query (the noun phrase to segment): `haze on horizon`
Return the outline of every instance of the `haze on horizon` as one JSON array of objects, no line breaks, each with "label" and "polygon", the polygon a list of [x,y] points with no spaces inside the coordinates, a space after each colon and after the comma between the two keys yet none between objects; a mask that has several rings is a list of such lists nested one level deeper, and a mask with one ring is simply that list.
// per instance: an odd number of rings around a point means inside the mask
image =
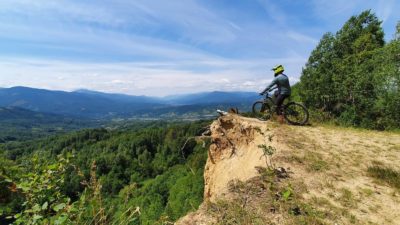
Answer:
[{"label": "haze on horizon", "polygon": [[225,0],[173,0],[169,1],[153,0],[80,1],[76,0],[1,0],[0,8],[0,87],[24,86],[67,91],[83,89],[125,94],[159,96],[207,91],[260,91],[272,78],[271,67],[277,64],[284,64],[292,83],[296,82],[309,55],[325,32],[336,32],[351,16],[370,9],[382,20],[386,41],[393,38],[396,24],[399,20],[400,2],[395,0],[361,0],[347,1],[343,0],[331,1],[326,0],[298,1],[283,0],[278,2],[270,0],[233,1]]}]

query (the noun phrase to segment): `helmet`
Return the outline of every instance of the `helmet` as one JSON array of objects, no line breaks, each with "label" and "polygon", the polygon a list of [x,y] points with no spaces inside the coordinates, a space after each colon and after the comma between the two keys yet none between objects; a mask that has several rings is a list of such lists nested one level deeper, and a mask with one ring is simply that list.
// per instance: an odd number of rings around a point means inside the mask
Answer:
[{"label": "helmet", "polygon": [[279,75],[279,74],[283,73],[284,69],[285,68],[281,65],[278,65],[273,68],[271,69],[274,71],[275,75]]}]

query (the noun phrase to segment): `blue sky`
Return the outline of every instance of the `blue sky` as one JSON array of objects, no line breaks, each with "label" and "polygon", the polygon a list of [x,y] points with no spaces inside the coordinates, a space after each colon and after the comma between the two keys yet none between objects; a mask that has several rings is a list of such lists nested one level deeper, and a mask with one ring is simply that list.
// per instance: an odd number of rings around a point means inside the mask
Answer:
[{"label": "blue sky", "polygon": [[370,8],[382,21],[387,41],[393,38],[396,24],[400,19],[400,1],[396,0],[284,0],[278,1],[264,0],[82,0],[0,0],[0,87],[23,86],[70,91],[82,88],[108,92],[157,96],[215,90],[230,91],[261,91],[273,77],[268,69],[277,64],[283,64],[293,84],[298,80],[302,69],[310,53],[324,33],[337,31],[350,16],[357,14]]}]

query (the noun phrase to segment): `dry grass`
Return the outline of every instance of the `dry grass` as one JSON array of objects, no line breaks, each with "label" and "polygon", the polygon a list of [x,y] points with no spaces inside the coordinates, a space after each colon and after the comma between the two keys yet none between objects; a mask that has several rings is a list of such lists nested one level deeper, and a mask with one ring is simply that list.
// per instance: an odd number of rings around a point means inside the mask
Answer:
[{"label": "dry grass", "polygon": [[[250,118],[237,119],[238,123],[256,127],[253,141],[246,143],[241,143],[240,147],[246,151],[231,158],[225,157],[223,162],[230,167],[242,164],[248,166],[250,161],[254,169],[254,162],[260,162],[263,148],[257,147],[265,143],[277,149],[273,156],[273,161],[276,167],[283,167],[288,171],[289,177],[284,179],[278,177],[269,170],[255,174],[253,178],[246,173],[247,180],[241,177],[242,182],[236,181],[230,184],[229,191],[222,200],[212,203],[204,213],[217,218],[218,224],[388,224],[396,224],[400,215],[399,177],[400,167],[400,133],[367,131],[359,129],[334,127],[330,126],[320,127],[298,127],[282,125],[269,122],[265,123],[253,122]],[[243,173],[239,166],[235,173]],[[273,135],[273,141],[269,140],[268,135]],[[249,157],[255,151],[261,152]]]}]

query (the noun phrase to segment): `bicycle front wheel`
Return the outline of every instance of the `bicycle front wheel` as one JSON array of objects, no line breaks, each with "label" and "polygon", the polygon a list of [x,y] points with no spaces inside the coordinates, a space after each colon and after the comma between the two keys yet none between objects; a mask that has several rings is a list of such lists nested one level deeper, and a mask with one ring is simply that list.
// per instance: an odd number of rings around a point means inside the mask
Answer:
[{"label": "bicycle front wheel", "polygon": [[309,116],[309,115],[308,111],[306,107],[299,103],[294,102],[290,102],[284,106],[284,116],[287,121],[291,124],[296,125],[304,125],[308,122]]},{"label": "bicycle front wheel", "polygon": [[269,105],[264,103],[263,101],[258,101],[254,103],[252,107],[252,111],[255,117],[259,119],[260,120],[264,120],[262,121],[268,120],[271,118],[272,114],[271,115],[271,110]]}]

